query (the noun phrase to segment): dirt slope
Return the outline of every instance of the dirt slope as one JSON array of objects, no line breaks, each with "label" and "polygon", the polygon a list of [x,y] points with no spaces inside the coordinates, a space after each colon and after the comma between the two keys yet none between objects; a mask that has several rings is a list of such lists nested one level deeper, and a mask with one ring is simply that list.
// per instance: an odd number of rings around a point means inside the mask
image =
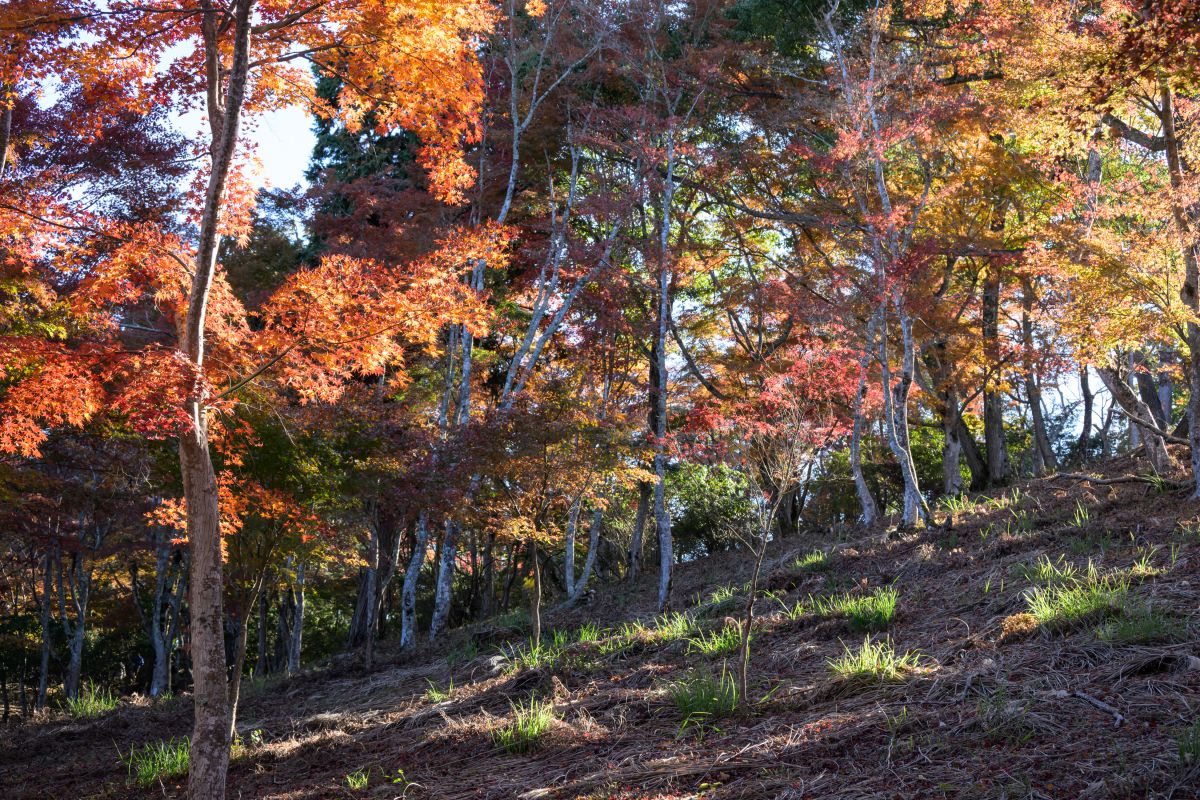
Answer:
[{"label": "dirt slope", "polygon": [[[834,541],[834,533],[781,543],[771,554],[764,618],[754,640],[751,702],[732,715],[685,722],[669,691],[699,668],[720,675],[724,656],[705,656],[687,642],[699,632],[718,632],[741,601],[725,599],[719,587],[739,585],[746,575],[737,553],[681,566],[676,606],[687,618],[657,627],[652,619],[653,587],[601,588],[597,603],[547,620],[573,642],[537,659],[498,659],[496,625],[458,632],[444,651],[394,660],[367,674],[337,663],[252,690],[239,717],[244,739],[230,772],[230,798],[307,798],[1065,798],[1200,797],[1198,769],[1180,758],[1179,737],[1200,718],[1200,627],[1194,617],[1200,590],[1200,506],[1173,489],[1134,479],[1120,462],[1107,469],[1110,485],[1057,477],[959,507],[947,527]],[[125,708],[94,722],[51,720],[6,730],[0,739],[0,796],[6,798],[183,797],[180,778],[149,789],[129,785],[116,751],[186,733],[190,723],[186,697],[164,706]],[[828,661],[860,646],[867,635],[915,655],[915,664],[894,681],[847,680],[832,674]],[[491,733],[512,719],[512,702],[551,698],[558,719],[530,752],[513,755],[497,746]],[[898,593],[897,611],[884,631],[866,634],[842,613],[814,611],[808,597],[865,596],[891,585]],[[1031,619],[1027,593],[1035,586],[1101,588],[1121,606]],[[350,789],[347,776],[369,772],[366,788]],[[597,637],[575,633],[588,621],[607,629]],[[828,557],[801,565],[796,559],[820,547]],[[429,697],[430,683],[444,690],[454,680],[449,699]],[[1045,556],[1057,569],[1034,569]]]}]

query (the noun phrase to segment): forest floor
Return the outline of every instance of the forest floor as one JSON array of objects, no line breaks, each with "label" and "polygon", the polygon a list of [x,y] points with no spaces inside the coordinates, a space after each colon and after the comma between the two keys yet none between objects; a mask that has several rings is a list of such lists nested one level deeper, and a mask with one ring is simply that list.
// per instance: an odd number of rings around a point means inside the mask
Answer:
[{"label": "forest floor", "polygon": [[[831,541],[831,534],[784,540],[769,551],[761,613],[752,647],[751,693],[732,714],[684,718],[672,691],[706,670],[719,681],[727,654],[704,655],[695,641],[701,632],[718,635],[742,604],[736,593],[750,570],[744,554],[730,553],[679,566],[675,595],[680,616],[665,623],[655,619],[653,574],[636,587],[601,587],[593,604],[550,616],[546,628],[563,632],[558,642],[530,655],[515,631],[502,658],[497,622],[457,631],[443,649],[406,658],[385,652],[372,672],[337,662],[254,687],[244,701],[229,782],[229,798],[723,798],[1200,798],[1200,506],[1172,484],[1138,479],[1134,462],[1125,459],[1093,472],[1111,484],[1058,476],[964,502],[942,526],[911,533],[894,531]],[[184,797],[183,777],[144,788],[131,785],[119,755],[135,746],[189,734],[188,697],[163,704],[125,707],[94,721],[53,718],[0,732],[0,795],[6,799]],[[835,676],[829,662],[860,646],[867,635],[915,658],[890,678]],[[895,615],[883,630],[865,634],[848,615],[819,605],[819,598],[868,596],[890,586],[899,592]],[[496,734],[533,695],[554,703],[547,731],[525,753],[500,748]],[[1029,593],[1042,587],[1042,619],[1030,616]]]}]

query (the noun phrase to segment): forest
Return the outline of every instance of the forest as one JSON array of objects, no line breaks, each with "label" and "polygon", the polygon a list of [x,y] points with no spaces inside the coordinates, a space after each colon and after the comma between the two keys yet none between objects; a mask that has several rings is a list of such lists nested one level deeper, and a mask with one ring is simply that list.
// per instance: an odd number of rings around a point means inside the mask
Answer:
[{"label": "forest", "polygon": [[[1200,774],[1199,655],[1192,655],[1200,540],[1200,2],[1189,0],[5,0],[0,12],[0,780],[36,797],[222,797],[355,797],[386,777],[401,797],[1195,797]],[[817,667],[929,698],[950,683],[1003,748],[1063,738],[1049,712],[986,682],[969,649],[1015,642],[1029,664],[1117,663],[1094,652],[1126,636],[1143,659],[1113,681],[1174,669],[1161,725],[1084,683],[1037,685],[1102,728],[1115,722],[1150,766],[1136,778],[1072,779],[1047,751],[1029,759],[1028,789],[948,790],[916,733],[917,701],[884,707],[887,764],[900,759],[915,783],[852,785],[825,773],[751,785],[795,767],[798,732],[769,763],[703,749],[762,723],[782,703],[794,715],[849,695],[826,687],[798,700],[797,631],[836,617]],[[512,778],[489,795],[418,773],[365,763],[282,795],[253,782],[248,762],[284,740],[267,725],[270,692],[328,690],[326,680],[391,681],[442,714],[434,742],[458,732],[444,708],[492,657],[513,684],[495,691],[479,741],[488,773]],[[568,768],[568,744],[538,745],[543,728],[595,741],[602,696],[571,682],[603,665],[682,717],[604,730],[695,749],[687,768],[612,757],[613,786]],[[15,753],[41,729],[44,751],[87,737],[118,775],[51,791]],[[256,134],[283,111],[301,113],[315,140],[296,186],[270,186],[263,173],[283,156]],[[136,713],[175,733],[127,740],[52,727]],[[630,666],[660,644],[673,663]],[[980,596],[961,606],[959,584]]]}]

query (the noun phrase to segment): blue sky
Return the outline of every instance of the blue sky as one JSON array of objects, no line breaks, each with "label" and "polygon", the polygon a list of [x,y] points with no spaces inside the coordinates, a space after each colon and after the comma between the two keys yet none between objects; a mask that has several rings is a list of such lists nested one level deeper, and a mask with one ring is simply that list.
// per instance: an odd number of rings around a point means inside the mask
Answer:
[{"label": "blue sky", "polygon": [[262,162],[264,181],[272,187],[287,188],[302,181],[315,140],[312,130],[312,120],[299,108],[294,107],[263,115],[248,132],[250,136],[257,144],[257,154]]}]

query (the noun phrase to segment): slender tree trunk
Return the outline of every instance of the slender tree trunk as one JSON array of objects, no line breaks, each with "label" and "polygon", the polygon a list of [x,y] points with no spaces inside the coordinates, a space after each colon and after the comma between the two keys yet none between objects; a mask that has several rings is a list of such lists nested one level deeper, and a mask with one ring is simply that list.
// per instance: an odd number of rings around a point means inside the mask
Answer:
[{"label": "slender tree trunk", "polygon": [[1025,277],[1021,280],[1022,294],[1022,342],[1025,362],[1024,367],[1024,380],[1027,400],[1030,407],[1036,457],[1033,463],[1041,469],[1035,469],[1035,474],[1041,475],[1046,470],[1057,471],[1057,460],[1047,434],[1038,379],[1033,329],[1034,289],[1031,278]]},{"label": "slender tree trunk", "polygon": [[428,513],[422,510],[418,520],[413,548],[405,574],[401,598],[401,628],[400,645],[402,649],[412,648],[416,638],[416,596],[420,574],[425,562],[428,538]]},{"label": "slender tree trunk", "polygon": [[[231,743],[236,732],[236,723],[242,678],[247,650],[248,630],[248,618],[244,613],[239,621],[234,644],[234,656],[228,682],[228,705],[229,711],[227,719],[228,726],[226,734]],[[254,601],[247,605],[253,605]]]},{"label": "slender tree trunk", "polygon": [[642,482],[638,484],[639,494],[639,500],[633,528],[630,547],[627,556],[627,577],[630,582],[636,582],[641,570],[644,531],[648,518],[653,489],[652,484],[648,482]]},{"label": "slender tree trunk", "polygon": [[534,583],[530,609],[532,645],[536,648],[541,644],[541,597],[542,593],[540,560],[538,556],[536,540],[530,539],[528,543],[529,556],[532,561],[533,579]]},{"label": "slender tree trunk", "polygon": [[592,511],[592,520],[589,531],[589,538],[588,551],[579,581],[575,584],[573,592],[570,597],[571,602],[577,602],[587,589],[588,582],[593,571],[600,544],[600,537],[602,526],[602,510],[597,507]]},{"label": "slender tree trunk", "polygon": [[[207,399],[198,380],[196,395],[186,403],[191,426],[180,438],[180,462],[187,513],[187,535],[192,549],[189,611],[194,703],[194,719],[189,772],[189,797],[193,800],[223,800],[229,759],[230,714],[223,632],[223,574],[217,482],[208,447]],[[226,183],[233,163],[249,72],[252,0],[235,0],[231,10],[205,2],[202,7],[208,118],[212,130],[211,170],[197,238],[195,265],[180,346],[198,374],[202,374],[205,360],[205,318],[216,266],[220,234],[218,228]],[[227,23],[231,26],[233,42],[227,57],[221,35]],[[224,74],[224,58],[229,58],[228,80]]]},{"label": "slender tree trunk", "polygon": [[853,407],[853,425],[850,446],[850,466],[861,509],[861,522],[866,527],[873,527],[878,524],[880,517],[879,507],[865,478],[862,466],[862,440],[866,424],[864,408],[868,384],[868,371],[871,349],[873,348],[878,322],[877,316],[873,315],[868,325],[866,340],[859,362],[859,379]]},{"label": "slender tree trunk", "polygon": [[[1137,419],[1152,423],[1152,412],[1146,404],[1129,386],[1116,371],[1108,367],[1098,367],[1097,372],[1112,396],[1115,405],[1119,405],[1129,418],[1131,425],[1137,425]],[[1171,460],[1162,436],[1147,427],[1140,427],[1148,458],[1154,470],[1162,474],[1170,468]]]},{"label": "slender tree trunk", "polygon": [[293,614],[287,653],[287,669],[289,675],[294,675],[300,670],[305,602],[305,572],[306,568],[304,562],[300,562],[297,567],[295,587],[291,590]]},{"label": "slender tree trunk", "polygon": [[256,633],[257,639],[257,647],[256,662],[254,670],[254,678],[261,678],[266,675],[268,668],[267,646],[268,642],[267,630],[268,622],[268,601],[267,592],[262,592],[258,599],[258,617]]},{"label": "slender tree trunk", "polygon": [[960,412],[957,391],[952,387],[946,387],[941,392],[943,435],[944,439],[942,456],[943,476],[943,492],[949,496],[956,496],[962,493],[964,489],[961,468],[961,461],[963,446],[959,434],[959,424]]},{"label": "slender tree trunk", "polygon": [[[43,585],[40,610],[42,639],[38,686],[34,707],[38,710],[46,707],[49,678],[49,670],[51,650],[51,635],[52,593],[53,589],[52,576],[52,565],[56,559],[53,550],[48,545],[44,560]],[[54,549],[57,550],[57,541]]]},{"label": "slender tree trunk", "polygon": [[564,584],[567,595],[572,597],[575,593],[574,587],[575,581],[575,545],[576,535],[579,518],[582,508],[583,495],[581,493],[572,504],[570,509],[565,533],[564,552]]},{"label": "slender tree trunk", "polygon": [[377,582],[380,552],[379,530],[377,525],[373,525],[370,532],[368,546],[368,556],[363,594],[364,598],[363,653],[363,667],[368,670],[373,667],[373,649],[376,625],[376,611],[377,605],[376,596],[378,591]]},{"label": "slender tree trunk", "polygon": [[1090,460],[1089,452],[1091,435],[1093,424],[1094,402],[1094,395],[1090,386],[1089,368],[1087,364],[1080,364],[1079,377],[1083,405],[1082,414],[1082,424],[1080,436],[1078,442],[1078,449],[1081,462],[1085,463]]},{"label": "slender tree trunk", "polygon": [[444,535],[439,556],[438,571],[435,589],[434,609],[430,627],[429,638],[431,642],[435,641],[445,627],[449,618],[452,595],[452,584],[456,557],[457,535],[456,524],[448,519],[444,526]]},{"label": "slender tree trunk", "polygon": [[999,339],[999,317],[1001,286],[999,270],[991,265],[987,271],[982,294],[982,329],[984,349],[989,369],[997,371],[995,375],[987,378],[983,394],[985,447],[989,480],[992,486],[1006,485],[1012,476],[1004,427],[1004,410],[1002,393],[998,389],[1001,362]]}]

